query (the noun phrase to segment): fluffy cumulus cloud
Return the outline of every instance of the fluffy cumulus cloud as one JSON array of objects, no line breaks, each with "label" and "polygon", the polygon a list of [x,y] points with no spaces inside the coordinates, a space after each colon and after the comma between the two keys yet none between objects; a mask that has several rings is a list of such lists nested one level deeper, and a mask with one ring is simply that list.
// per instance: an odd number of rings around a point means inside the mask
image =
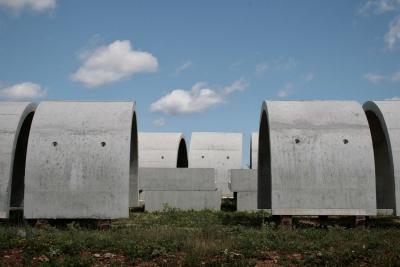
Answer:
[{"label": "fluffy cumulus cloud", "polygon": [[108,45],[100,47],[92,51],[87,52],[82,56],[83,62],[82,66],[73,74],[71,76],[72,80],[78,81],[90,88],[97,87],[109,83],[115,82],[126,79],[132,75],[137,73],[156,72],[158,68],[158,61],[151,53],[134,50],[131,45],[130,41],[126,40],[122,41],[118,40]]},{"label": "fluffy cumulus cloud", "polygon": [[7,87],[0,90],[0,95],[4,98],[14,100],[23,100],[40,98],[46,96],[46,90],[44,89],[39,85],[34,83],[28,82],[24,82]]},{"label": "fluffy cumulus cloud", "polygon": [[0,0],[0,6],[8,9],[16,13],[18,13],[24,10],[31,10],[37,12],[42,12],[53,9],[56,7],[56,0]]},{"label": "fluffy cumulus cloud", "polygon": [[395,47],[396,42],[400,40],[400,16],[398,16],[391,22],[389,26],[389,30],[385,35],[385,43],[387,48],[391,50]]},{"label": "fluffy cumulus cloud", "polygon": [[385,80],[387,78],[383,75],[374,73],[368,73],[363,75],[363,78],[368,81],[375,84],[379,83]]},{"label": "fluffy cumulus cloud", "polygon": [[196,83],[190,90],[176,89],[161,98],[155,102],[151,104],[150,110],[153,112],[158,112],[170,115],[174,115],[195,113],[199,113],[222,104],[227,101],[228,96],[235,92],[245,90],[249,85],[243,80],[239,80],[219,90],[212,88],[205,82]]}]

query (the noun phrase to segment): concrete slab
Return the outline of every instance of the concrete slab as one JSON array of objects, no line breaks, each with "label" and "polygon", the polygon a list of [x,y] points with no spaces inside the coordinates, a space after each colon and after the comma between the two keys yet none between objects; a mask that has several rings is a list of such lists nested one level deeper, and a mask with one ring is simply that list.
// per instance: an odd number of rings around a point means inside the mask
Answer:
[{"label": "concrete slab", "polygon": [[125,218],[129,216],[129,206],[138,205],[137,150],[137,133],[135,107],[134,102],[42,102],[37,109],[32,124],[28,145],[25,186],[24,214],[26,218],[54,219],[65,218],[87,218],[104,219]]},{"label": "concrete slab", "polygon": [[257,170],[251,169],[236,169],[232,170],[228,170],[230,171],[230,179],[231,177],[230,186],[230,190],[233,192],[244,192],[257,191]]},{"label": "concrete slab", "polygon": [[395,215],[399,216],[400,200],[400,101],[368,101],[363,106],[369,122],[374,148],[376,179],[377,206],[379,210],[392,210]]},{"label": "concrete slab", "polygon": [[240,169],[236,170],[230,170],[230,175],[231,179],[230,184],[230,189],[232,192],[236,192],[237,211],[254,211],[258,210],[257,205],[257,170],[251,169]]},{"label": "concrete slab", "polygon": [[261,113],[258,170],[258,208],[272,208],[272,214],[277,215],[376,215],[374,152],[367,119],[361,107],[357,102],[345,101],[264,101]]},{"label": "concrete slab", "polygon": [[239,169],[242,165],[242,133],[226,133],[204,132],[193,132],[191,138],[191,142],[189,156],[189,168],[212,168],[216,169],[216,175],[217,187],[222,193],[222,197],[232,197],[233,193],[229,189],[228,182],[229,184],[229,169]]},{"label": "concrete slab", "polygon": [[23,189],[25,169],[26,143],[30,128],[30,124],[36,107],[36,103],[26,102],[0,102],[0,219],[8,218],[11,205],[21,207],[23,198]]},{"label": "concrete slab", "polygon": [[215,169],[202,169],[174,168],[176,169],[168,168],[139,168],[139,177],[146,177],[144,178],[141,185],[144,191],[212,191],[216,191],[215,174]]}]

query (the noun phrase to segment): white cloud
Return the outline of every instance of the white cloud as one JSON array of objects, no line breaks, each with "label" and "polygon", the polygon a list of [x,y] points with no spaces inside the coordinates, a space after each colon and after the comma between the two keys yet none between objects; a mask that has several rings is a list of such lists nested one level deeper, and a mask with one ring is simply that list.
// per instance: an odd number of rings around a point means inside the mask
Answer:
[{"label": "white cloud", "polygon": [[177,75],[181,74],[182,72],[190,68],[191,66],[192,68],[193,63],[190,61],[186,61],[175,70],[174,74]]},{"label": "white cloud", "polygon": [[258,76],[259,75],[263,73],[267,70],[269,69],[269,65],[266,63],[260,63],[256,65],[256,69],[255,72]]},{"label": "white cloud", "polygon": [[314,73],[311,72],[309,73],[308,74],[304,76],[304,80],[305,82],[309,82],[313,80],[315,77]]},{"label": "white cloud", "polygon": [[43,12],[47,10],[54,9],[56,6],[56,0],[0,0],[0,6],[4,7],[12,11],[13,12],[18,13],[26,9],[27,10],[31,10],[37,12]]},{"label": "white cloud", "polygon": [[292,92],[294,88],[293,83],[289,82],[285,84],[284,88],[282,88],[282,89],[278,91],[278,97],[281,98],[285,98],[289,96]]},{"label": "white cloud", "polygon": [[130,41],[126,40],[122,41],[118,40],[106,46],[103,46],[98,48],[93,51],[86,53],[82,56],[84,61],[82,65],[71,77],[73,80],[81,82],[87,87],[91,88],[118,81],[125,79],[136,73],[154,72],[157,71],[158,65],[157,59],[151,54],[147,52],[137,51],[132,49]]},{"label": "white cloud", "polygon": [[7,87],[0,90],[0,95],[5,98],[8,99],[16,100],[33,99],[40,98],[46,96],[46,90],[44,89],[39,85],[34,83],[28,82],[24,82]]},{"label": "white cloud", "polygon": [[387,78],[384,75],[371,73],[368,73],[363,75],[363,78],[368,81],[375,84],[379,83],[385,80]]},{"label": "white cloud", "polygon": [[395,10],[400,4],[400,0],[368,0],[358,11],[359,14],[363,15],[367,15],[371,13],[377,14],[381,14]]},{"label": "white cloud", "polygon": [[195,113],[199,113],[227,102],[227,97],[235,92],[245,90],[248,86],[247,82],[241,79],[223,88],[222,91],[211,88],[206,82],[198,82],[190,90],[176,89],[161,98],[155,102],[151,104],[150,109],[153,112],[158,112],[170,115],[174,115]]},{"label": "white cloud", "polygon": [[224,89],[224,94],[228,95],[238,91],[243,91],[247,89],[249,85],[244,79],[241,79],[236,81],[230,85],[226,86]]},{"label": "white cloud", "polygon": [[159,128],[165,125],[166,123],[164,118],[157,118],[159,119],[155,119],[153,122],[153,126],[157,128]]},{"label": "white cloud", "polygon": [[391,22],[389,26],[389,30],[385,35],[385,39],[386,47],[391,50],[393,49],[396,43],[400,38],[400,16],[398,16]]}]

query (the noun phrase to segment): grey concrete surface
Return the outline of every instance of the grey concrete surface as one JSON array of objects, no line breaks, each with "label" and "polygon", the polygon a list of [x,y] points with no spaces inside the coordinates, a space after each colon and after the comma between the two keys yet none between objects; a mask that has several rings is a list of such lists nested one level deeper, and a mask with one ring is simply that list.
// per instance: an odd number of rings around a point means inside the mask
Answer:
[{"label": "grey concrete surface", "polygon": [[215,181],[215,170],[207,168],[192,169],[184,168],[139,168],[139,175],[145,175],[146,179],[143,185],[144,191],[145,211],[162,211],[166,205],[171,208],[175,208],[183,210],[202,210],[206,209],[219,210],[221,203],[221,195],[217,188]]},{"label": "grey concrete surface", "polygon": [[139,168],[139,177],[147,177],[142,183],[143,191],[213,191],[216,189],[215,176],[215,169],[183,168]]},{"label": "grey concrete surface", "polygon": [[230,189],[232,192],[236,192],[236,196],[237,210],[240,211],[254,211],[258,210],[257,205],[257,170],[253,169],[238,169],[234,170],[230,170],[230,179],[231,177],[230,185]]},{"label": "grey concrete surface", "polygon": [[129,216],[129,206],[134,206],[138,204],[138,181],[137,133],[135,107],[134,102],[43,102],[38,106],[33,120],[28,143],[25,185],[24,214],[25,218],[57,219],[62,218],[89,218],[104,219],[125,218]]},{"label": "grey concrete surface", "polygon": [[399,216],[400,198],[400,101],[368,101],[363,106],[365,111],[370,125],[372,140],[373,140],[375,157],[376,179],[376,183],[377,205],[380,213],[392,211],[395,215]]},{"label": "grey concrete surface", "polygon": [[[138,136],[139,154],[139,168],[188,168],[188,156],[186,143],[183,133],[165,133],[143,132],[139,132]],[[139,196],[140,205],[144,203],[144,195],[142,183],[147,177],[144,175],[139,173],[139,189],[141,192]]]},{"label": "grey concrete surface", "polygon": [[258,163],[258,140],[259,136],[258,133],[252,133],[251,137],[250,150],[250,169],[257,169]]},{"label": "grey concrete surface", "polygon": [[143,132],[139,132],[138,138],[139,150],[139,167],[150,168],[154,167],[157,168],[171,168],[188,167],[188,157],[185,139],[183,133],[161,133]]},{"label": "grey concrete surface", "polygon": [[348,101],[265,101],[261,113],[260,129],[258,171],[258,208],[272,208],[272,214],[277,215],[376,215],[375,175],[373,147],[367,119],[363,110],[359,103]]},{"label": "grey concrete surface", "polygon": [[192,132],[189,156],[189,168],[212,168],[216,169],[216,175],[217,187],[221,192],[223,197],[232,197],[233,193],[229,189],[228,182],[229,184],[229,169],[238,169],[242,167],[242,133],[226,133],[204,132]]},{"label": "grey concrete surface", "polygon": [[[17,148],[18,138],[19,138],[21,129],[27,117],[32,115],[36,108],[36,104],[28,102],[0,102],[0,217],[1,219],[9,217],[9,211],[11,203],[11,195],[13,178],[15,178],[14,183],[19,180],[22,182],[13,186],[17,186],[14,193],[18,199],[23,198],[23,184],[25,165],[24,167],[25,161],[26,146],[22,144],[21,148]],[[21,154],[21,160],[16,159],[16,154]],[[15,167],[14,164],[14,158],[15,160]],[[28,129],[30,125],[27,125]]]}]

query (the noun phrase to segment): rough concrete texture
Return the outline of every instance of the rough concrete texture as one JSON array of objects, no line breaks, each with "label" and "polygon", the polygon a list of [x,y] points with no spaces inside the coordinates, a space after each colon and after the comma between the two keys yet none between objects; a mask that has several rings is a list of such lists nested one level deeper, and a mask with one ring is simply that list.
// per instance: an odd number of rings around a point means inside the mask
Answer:
[{"label": "rough concrete texture", "polygon": [[235,170],[230,170],[230,175],[231,179],[230,184],[230,190],[237,193],[236,195],[237,211],[253,211],[258,210],[257,207],[257,170],[251,169],[237,169]]},{"label": "rough concrete texture", "polygon": [[258,140],[259,138],[258,133],[252,133],[251,137],[250,150],[250,169],[257,169],[258,163]]},{"label": "rough concrete texture", "polygon": [[145,211],[158,211],[163,210],[165,206],[185,210],[202,210],[206,209],[219,210],[221,203],[221,198],[220,193],[217,189],[215,181],[215,170],[202,168],[200,169],[174,168],[139,168],[140,175],[145,175],[146,179],[143,185],[145,193]]},{"label": "rough concrete texture", "polygon": [[232,197],[233,193],[229,189],[228,182],[229,184],[229,169],[239,169],[242,165],[242,133],[226,133],[204,132],[192,132],[189,156],[189,168],[212,168],[216,169],[216,180],[218,189],[221,191],[223,197]]},{"label": "rough concrete texture", "polygon": [[[183,168],[188,167],[188,156],[185,138],[182,133],[159,133],[141,132],[138,134],[139,156],[139,168]],[[139,174],[139,190],[143,190],[142,182],[147,178],[142,172],[142,175]],[[142,192],[139,196],[140,202],[144,201],[144,193]]]},{"label": "rough concrete texture", "polygon": [[357,102],[345,101],[267,101],[263,103],[260,127],[258,173],[258,208],[272,208],[272,214],[277,215],[376,215],[375,175],[373,147],[367,119],[362,108]]},{"label": "rough concrete texture", "polygon": [[391,210],[395,215],[399,216],[400,198],[400,101],[368,101],[363,106],[365,111],[370,125],[372,140],[373,140],[375,157],[376,183],[377,205],[380,213],[387,213]]},{"label": "rough concrete texture", "polygon": [[157,168],[169,168],[188,167],[188,158],[186,144],[184,137],[182,133],[160,133],[140,132],[138,136],[139,152],[139,167],[150,168],[154,167]]},{"label": "rough concrete texture", "polygon": [[146,177],[146,179],[142,184],[144,190],[147,191],[213,191],[216,189],[215,176],[215,169],[200,169],[192,168],[194,169],[182,168],[139,168],[139,177],[142,176]]},{"label": "rough concrete texture", "polygon": [[[18,180],[22,181],[20,184],[14,184],[15,188],[14,194],[18,194],[15,197],[19,199],[23,196],[23,184],[25,165],[26,141],[22,140],[27,138],[32,117],[32,115],[36,108],[36,104],[27,102],[0,102],[0,218],[8,218],[11,201],[11,195],[13,179],[15,176],[14,183]],[[25,121],[26,121],[27,127],[23,127]],[[23,128],[27,128],[27,133]],[[20,132],[21,134],[21,139],[19,140]]]},{"label": "rough concrete texture", "polygon": [[85,218],[108,219],[129,217],[129,203],[134,206],[138,204],[137,151],[137,134],[135,108],[134,102],[42,102],[37,108],[31,129],[28,146],[25,185],[24,216],[28,218]]}]

